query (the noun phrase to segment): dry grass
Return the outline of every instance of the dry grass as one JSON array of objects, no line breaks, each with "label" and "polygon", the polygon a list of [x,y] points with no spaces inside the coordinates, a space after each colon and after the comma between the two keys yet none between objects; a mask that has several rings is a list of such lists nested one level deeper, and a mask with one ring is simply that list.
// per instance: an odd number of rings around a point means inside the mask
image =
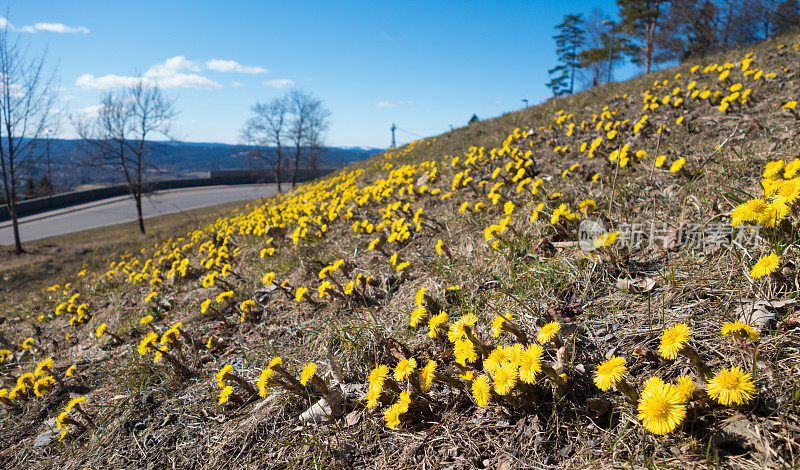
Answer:
[{"label": "dry grass", "polygon": [[[377,206],[354,207],[353,220],[331,224],[324,238],[294,246],[288,236],[277,239],[275,257],[260,259],[265,238],[241,234],[233,236],[245,262],[235,264],[236,300],[256,299],[261,313],[254,322],[240,322],[234,306],[221,315],[199,313],[199,301],[215,296],[223,287],[202,288],[197,277],[168,286],[156,305],[143,301],[150,287],[119,281],[76,282],[78,293],[91,301],[92,317],[82,328],[71,328],[63,315],[40,324],[34,318],[56,307],[41,287],[69,280],[86,262],[92,275],[106,269],[109,261],[202,226],[234,207],[203,209],[176,223],[174,215],[151,221],[148,237],[129,237],[130,227],[102,229],[29,245],[36,251],[24,260],[3,258],[8,294],[0,302],[6,314],[0,338],[15,347],[26,337],[35,337],[38,350],[16,355],[0,372],[7,385],[45,356],[54,355],[58,371],[77,363],[79,377],[41,399],[30,399],[0,422],[0,465],[5,467],[70,468],[306,468],[633,468],[774,468],[797,466],[800,399],[798,329],[765,328],[755,371],[759,395],[746,407],[726,408],[699,401],[690,405],[685,426],[664,438],[646,432],[618,392],[600,392],[591,381],[595,365],[614,354],[628,357],[628,380],[637,387],[653,374],[668,380],[695,370],[688,360],[664,361],[652,357],[664,327],[683,322],[692,327],[692,344],[712,370],[753,363],[750,352],[718,334],[722,322],[735,319],[735,308],[753,299],[783,300],[783,307],[772,309],[779,321],[791,315],[799,284],[792,244],[787,242],[782,272],[762,282],[747,276],[760,251],[667,249],[615,250],[589,258],[574,246],[575,227],[526,222],[532,207],[518,203],[512,232],[496,250],[484,243],[484,228],[503,217],[502,203],[492,207],[483,192],[466,188],[447,200],[421,196],[415,203],[430,220],[426,228],[384,254],[366,249],[369,238],[353,232],[352,221],[381,219]],[[562,192],[564,201],[596,200],[601,216],[612,222],[729,223],[728,212],[743,199],[758,194],[762,166],[769,160],[798,156],[797,119],[777,108],[790,97],[799,97],[800,52],[776,50],[774,41],[757,47],[758,66],[774,71],[787,64],[789,71],[760,87],[753,106],[740,113],[721,114],[712,106],[693,106],[684,115],[689,125],[658,134],[652,129],[631,142],[653,156],[685,157],[694,170],[705,162],[701,175],[679,176],[642,164],[621,172],[604,157],[586,161],[573,152],[555,154],[553,146],[581,142],[537,127],[549,125],[560,108],[583,120],[611,103],[630,119],[640,110],[642,93],[656,81],[688,73],[689,64],[559,100],[463,128],[398,151],[401,155],[360,162],[360,187],[386,176],[383,164],[403,165],[464,155],[472,145],[495,148],[517,127],[534,129],[534,136],[514,143],[523,152],[531,149],[540,176],[551,176],[545,192]],[[496,398],[487,408],[477,407],[469,394],[435,382],[428,399],[417,400],[397,430],[387,429],[381,410],[366,412],[362,401],[367,376],[376,363],[395,364],[404,349],[420,360],[434,359],[452,367],[453,358],[447,342],[437,342],[408,327],[408,315],[421,286],[437,299],[453,320],[469,312],[480,318],[475,334],[492,342],[488,324],[497,313],[509,315],[530,335],[545,321],[560,320],[566,349],[545,348],[545,360],[564,364],[570,384],[563,392],[538,383],[520,404]],[[318,398],[281,392],[237,406],[217,405],[214,375],[225,363],[253,384],[270,358],[278,354],[295,374],[308,362],[316,362],[329,384],[334,360],[353,393],[345,397],[340,418],[320,426],[302,424],[297,417]],[[379,283],[350,298],[311,305],[260,288],[262,274],[271,270],[314,292],[320,268],[342,258],[357,271],[372,274]],[[185,347],[182,361],[195,372],[184,378],[134,351],[152,325],[161,331],[180,320],[199,347]],[[84,395],[100,426],[75,439],[34,448],[32,442],[75,394]],[[105,321],[124,342],[92,338],[92,331]],[[392,252],[412,265],[409,275],[399,275],[387,259]],[[649,290],[620,289],[619,280],[654,280]],[[488,206],[484,211],[459,214],[460,204],[482,201]],[[707,59],[707,63],[742,59],[742,50]],[[673,123],[680,110],[661,109],[657,121]],[[442,238],[453,256],[437,256],[433,244]],[[456,169],[448,166],[440,175],[445,192]],[[215,351],[202,346],[210,335],[222,343]],[[582,167],[563,179],[560,173],[576,161]],[[137,322],[147,312],[157,317],[150,326]],[[603,174],[602,183],[590,183],[593,173]],[[462,287],[458,294],[444,292],[455,284]],[[61,253],[46,253],[53,244],[62,247]],[[792,45],[799,37],[783,38]]]},{"label": "dry grass", "polygon": [[141,236],[136,222],[75,232],[55,237],[24,243],[25,255],[15,256],[10,248],[0,252],[0,291],[6,295],[5,302],[19,302],[29,295],[28,289],[36,289],[63,281],[65,273],[79,272],[84,266],[99,270],[107,265],[107,260],[126,252],[135,253],[169,237],[178,236],[194,229],[211,223],[218,218],[229,214],[234,210],[243,210],[248,201],[223,204],[146,219],[145,224],[147,233]]}]

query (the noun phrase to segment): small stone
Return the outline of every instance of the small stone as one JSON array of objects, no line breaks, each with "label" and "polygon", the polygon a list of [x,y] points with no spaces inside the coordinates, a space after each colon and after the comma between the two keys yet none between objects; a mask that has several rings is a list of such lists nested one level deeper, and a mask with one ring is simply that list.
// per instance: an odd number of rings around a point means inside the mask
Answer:
[{"label": "small stone", "polygon": [[36,448],[47,446],[52,442],[60,437],[60,430],[51,429],[43,432],[36,437],[32,446]]}]

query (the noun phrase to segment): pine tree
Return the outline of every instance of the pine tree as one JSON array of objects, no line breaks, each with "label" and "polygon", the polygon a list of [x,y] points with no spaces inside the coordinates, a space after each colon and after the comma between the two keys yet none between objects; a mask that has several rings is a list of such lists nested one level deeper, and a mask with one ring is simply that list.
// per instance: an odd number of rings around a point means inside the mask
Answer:
[{"label": "pine tree", "polygon": [[38,183],[38,194],[46,196],[52,195],[53,191],[53,187],[50,179],[47,174],[43,174],[40,179]]},{"label": "pine tree", "polygon": [[773,21],[773,34],[777,36],[800,28],[800,5],[797,0],[785,0],[779,4],[775,13]]},{"label": "pine tree", "polygon": [[32,198],[36,197],[37,193],[36,192],[36,187],[34,182],[32,178],[27,178],[26,182],[25,183],[25,197],[29,199]]},{"label": "pine tree", "polygon": [[717,33],[715,25],[717,12],[717,7],[711,1],[705,0],[697,10],[697,14],[692,19],[691,25],[687,32],[689,45],[682,59],[687,59],[691,57],[701,57],[707,55],[718,48]]},{"label": "pine tree", "polygon": [[649,73],[656,53],[657,45],[658,31],[664,7],[669,0],[616,0],[619,10],[620,20],[619,29],[627,34],[627,38],[625,50],[635,64],[644,64],[645,73]]},{"label": "pine tree", "polygon": [[580,60],[578,56],[578,52],[584,41],[584,34],[582,28],[582,18],[580,14],[569,14],[564,16],[564,21],[555,27],[559,34],[554,36],[559,65],[547,71],[549,75],[556,75],[546,84],[553,92],[555,96],[574,93],[575,72],[580,66]]}]

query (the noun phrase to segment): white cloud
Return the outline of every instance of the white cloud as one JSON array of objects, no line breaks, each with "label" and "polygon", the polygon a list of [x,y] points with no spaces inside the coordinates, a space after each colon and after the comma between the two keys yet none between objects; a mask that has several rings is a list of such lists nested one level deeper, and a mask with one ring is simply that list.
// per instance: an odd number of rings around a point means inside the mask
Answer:
[{"label": "white cloud", "polygon": [[275,88],[283,88],[292,86],[296,83],[292,80],[283,78],[285,79],[278,79],[270,80],[262,82],[263,85]]},{"label": "white cloud", "polygon": [[40,22],[35,24],[34,27],[37,31],[41,31],[64,34],[65,33],[80,33],[87,34],[90,32],[89,29],[84,26],[70,27],[65,25],[61,23],[44,23]]},{"label": "white cloud", "polygon": [[143,80],[146,85],[151,86],[157,85],[162,88],[166,89],[171,88],[187,88],[204,89],[208,90],[222,88],[222,85],[205,77],[195,74],[176,73],[170,76],[156,77],[156,78],[144,76],[140,77],[132,76],[122,76],[114,74],[109,74],[102,76],[95,76],[91,74],[86,74],[79,76],[76,80],[76,85],[84,88],[105,89],[130,86],[140,79]]},{"label": "white cloud", "polygon": [[165,89],[172,88],[217,89],[223,87],[221,84],[201,75],[193,73],[184,73],[184,71],[200,71],[200,66],[182,56],[175,56],[151,67],[140,77],[109,74],[102,76],[95,76],[91,74],[80,75],[76,80],[76,85],[85,88],[105,89],[112,88],[130,86],[140,79],[148,86],[158,86]]},{"label": "white cloud", "polygon": [[206,62],[205,65],[206,69],[221,72],[232,72],[250,74],[263,74],[268,73],[268,70],[262,67],[254,66],[245,66],[233,60],[225,60],[213,59]]},{"label": "white cloud", "polygon": [[128,86],[134,83],[137,77],[123,76],[113,74],[109,74],[100,77],[96,77],[91,74],[83,74],[77,78],[75,84],[83,88],[90,88],[103,89]]},{"label": "white cloud", "polygon": [[168,77],[177,74],[183,70],[196,71],[200,71],[200,67],[193,62],[185,58],[185,56],[176,56],[165,60],[162,64],[157,64],[151,67],[145,72],[144,76],[153,78],[164,77]]},{"label": "white cloud", "polygon": [[195,74],[176,74],[171,76],[160,78],[154,80],[157,85],[162,88],[189,88],[202,89],[206,90],[224,88],[221,84],[205,77]]},{"label": "white cloud", "polygon": [[41,31],[61,34],[68,33],[78,33],[87,34],[91,31],[84,26],[71,27],[61,23],[38,22],[32,25],[15,26],[4,17],[0,17],[0,28],[7,28],[13,31],[29,33],[35,33]]},{"label": "white cloud", "polygon": [[387,101],[378,101],[373,104],[377,107],[384,108],[395,108],[400,107],[413,106],[414,102],[412,101],[397,101],[393,102]]},{"label": "white cloud", "polygon": [[[192,61],[181,55],[168,58],[164,62],[153,65],[143,73],[141,77],[112,74],[97,76],[90,74],[81,75],[76,80],[76,85],[86,88],[104,89],[129,86],[141,79],[149,86],[157,85],[163,88],[177,88],[214,89],[223,88],[223,85],[200,74],[191,72],[199,72],[204,69],[222,72],[234,72],[252,74],[268,73],[267,69],[260,67],[244,66],[233,60],[220,60],[216,59],[205,62],[204,67],[200,63]],[[280,88],[294,85],[294,81],[287,79],[277,79],[264,82],[264,85]],[[242,83],[233,81],[231,87],[243,87]],[[2,27],[2,20],[0,16],[0,27]]]}]

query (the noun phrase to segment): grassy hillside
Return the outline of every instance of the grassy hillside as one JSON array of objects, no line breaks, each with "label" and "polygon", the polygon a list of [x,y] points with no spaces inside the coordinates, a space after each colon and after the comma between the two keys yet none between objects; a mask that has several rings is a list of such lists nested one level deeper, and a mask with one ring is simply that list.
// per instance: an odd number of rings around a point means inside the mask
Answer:
[{"label": "grassy hillside", "polygon": [[792,36],[557,100],[389,151],[331,176],[193,228],[165,228],[156,239],[120,240],[121,250],[108,249],[51,280],[36,267],[16,266],[2,287],[15,292],[0,298],[3,351],[0,434],[0,464],[6,468],[303,468],[387,468],[784,467],[798,465],[798,372],[797,260],[800,130],[800,37]]}]

